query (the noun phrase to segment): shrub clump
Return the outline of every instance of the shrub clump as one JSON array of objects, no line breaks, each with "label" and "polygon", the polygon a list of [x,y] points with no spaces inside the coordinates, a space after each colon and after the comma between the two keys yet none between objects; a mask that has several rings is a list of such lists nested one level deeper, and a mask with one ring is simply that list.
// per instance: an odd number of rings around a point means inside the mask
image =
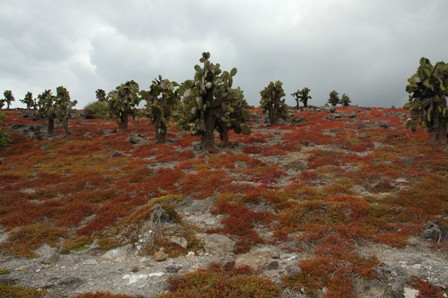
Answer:
[{"label": "shrub clump", "polygon": [[170,292],[159,296],[159,298],[169,298],[180,297],[189,298],[214,297],[218,298],[231,297],[253,297],[261,298],[278,297],[280,293],[279,287],[270,279],[259,277],[256,271],[247,266],[235,267],[233,263],[222,266],[217,264],[213,264],[207,269],[203,269],[178,277],[171,277],[169,280],[170,288]]},{"label": "shrub clump", "polygon": [[107,102],[95,102],[87,105],[84,109],[84,114],[87,119],[98,119],[98,118],[102,119],[109,118],[109,108],[108,110]]},{"label": "shrub clump", "polygon": [[43,297],[47,294],[45,290],[40,290],[26,287],[9,285],[0,284],[0,297],[17,298],[38,298]]}]

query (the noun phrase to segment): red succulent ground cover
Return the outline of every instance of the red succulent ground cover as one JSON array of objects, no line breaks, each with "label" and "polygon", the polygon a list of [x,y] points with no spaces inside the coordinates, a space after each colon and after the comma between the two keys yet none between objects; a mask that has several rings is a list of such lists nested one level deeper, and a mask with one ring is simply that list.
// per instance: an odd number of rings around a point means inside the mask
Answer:
[{"label": "red succulent ground cover", "polygon": [[[232,148],[219,149],[216,154],[204,154],[197,150],[197,138],[172,129],[168,135],[168,144],[155,144],[154,128],[144,121],[137,123],[131,121],[128,132],[115,132],[115,124],[110,120],[73,119],[70,123],[71,134],[65,137],[61,128],[57,127],[55,136],[40,140],[30,139],[12,130],[10,146],[0,151],[0,225],[12,235],[0,245],[1,252],[13,255],[32,257],[34,249],[45,243],[55,246],[63,246],[81,239],[108,238],[107,230],[118,225],[119,221],[144,206],[153,198],[169,196],[199,200],[215,198],[213,213],[223,215],[223,228],[207,232],[226,234],[237,242],[235,253],[248,252],[254,245],[265,243],[281,245],[285,241],[295,242],[299,250],[308,249],[315,257],[301,262],[302,274],[284,278],[281,287],[295,289],[306,288],[310,294],[326,286],[328,297],[349,297],[354,295],[354,279],[375,279],[375,269],[380,263],[375,257],[368,259],[358,257],[353,248],[361,241],[377,242],[396,247],[406,246],[409,236],[417,236],[423,224],[430,220],[437,220],[446,226],[448,213],[448,154],[443,148],[430,146],[426,132],[422,130],[413,133],[403,127],[407,113],[400,109],[362,108],[338,108],[338,112],[357,116],[328,119],[328,112],[306,111],[296,112],[296,116],[305,119],[299,123],[266,127],[256,109],[251,112],[258,115],[252,122],[252,134],[248,136],[231,133]],[[23,117],[21,111],[6,111],[5,124],[44,124]],[[417,279],[414,283],[423,293],[439,293],[431,285]],[[147,141],[142,144],[131,144],[128,137],[137,134]],[[267,239],[256,231],[260,227],[271,230],[273,236]],[[176,291],[190,280],[173,280]],[[216,267],[201,279],[213,278]],[[270,291],[277,292],[268,281]],[[259,206],[270,206],[262,211]]]}]

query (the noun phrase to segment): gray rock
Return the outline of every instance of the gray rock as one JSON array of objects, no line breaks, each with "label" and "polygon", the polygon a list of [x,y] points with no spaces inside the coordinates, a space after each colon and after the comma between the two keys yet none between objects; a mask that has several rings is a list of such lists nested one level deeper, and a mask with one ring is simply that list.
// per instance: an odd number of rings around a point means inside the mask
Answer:
[{"label": "gray rock", "polygon": [[235,245],[235,241],[224,235],[218,234],[211,234],[206,237],[204,241],[204,248],[206,252],[219,256],[225,256],[228,252],[233,252]]},{"label": "gray rock", "polygon": [[280,259],[283,260],[293,260],[298,258],[298,255],[296,254],[290,253],[292,254],[282,253],[284,254],[280,254]]},{"label": "gray rock", "polygon": [[65,278],[53,278],[49,280],[48,281],[43,287],[44,288],[50,288],[60,286],[69,286],[82,284],[84,281],[81,279],[77,277],[67,277]]},{"label": "gray rock", "polygon": [[171,264],[173,265],[166,266],[165,269],[168,273],[179,273],[177,272],[183,268],[184,267],[180,264]]},{"label": "gray rock", "polygon": [[288,276],[294,276],[301,273],[302,271],[300,267],[296,265],[287,265],[285,269]]},{"label": "gray rock", "polygon": [[419,291],[414,289],[405,287],[404,290],[404,298],[413,298],[417,297],[417,296],[419,293]]},{"label": "gray rock", "polygon": [[446,239],[448,239],[448,229],[443,226],[437,221],[431,221],[427,223],[426,223],[422,230],[421,235],[421,236],[424,240],[440,242]]},{"label": "gray rock", "polygon": [[158,262],[162,262],[166,260],[168,256],[167,256],[166,252],[165,254],[162,250],[155,252],[153,256],[156,261]]},{"label": "gray rock", "polygon": [[147,140],[141,135],[133,135],[128,138],[128,141],[133,144],[143,144],[147,143]]},{"label": "gray rock", "polygon": [[184,248],[187,248],[188,244],[188,241],[184,238],[182,237],[172,236],[170,239],[171,242],[175,243]]},{"label": "gray rock", "polygon": [[228,253],[225,257],[221,258],[218,263],[222,266],[233,265],[235,264],[236,259],[236,255],[232,252],[233,253]]},{"label": "gray rock", "polygon": [[272,261],[268,263],[265,268],[268,270],[278,270],[279,268],[279,262],[277,261]]},{"label": "gray rock", "polygon": [[46,257],[41,261],[42,263],[43,264],[52,265],[56,264],[59,260],[60,256],[59,252],[56,248],[53,252],[53,253]]},{"label": "gray rock", "polygon": [[103,258],[117,262],[121,262],[125,260],[129,255],[132,249],[132,244],[130,244],[117,248],[112,249],[103,254],[102,257]]},{"label": "gray rock", "polygon": [[88,265],[97,266],[99,265],[97,261],[93,259],[88,259],[84,261],[83,264],[84,265]]},{"label": "gray rock", "polygon": [[279,259],[280,258],[280,254],[276,252],[274,252],[271,256],[272,259]]}]

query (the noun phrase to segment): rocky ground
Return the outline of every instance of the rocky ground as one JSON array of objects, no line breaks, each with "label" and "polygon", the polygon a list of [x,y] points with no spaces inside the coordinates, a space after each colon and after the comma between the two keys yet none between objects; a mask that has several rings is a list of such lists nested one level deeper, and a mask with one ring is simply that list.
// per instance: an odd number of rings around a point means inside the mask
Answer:
[{"label": "rocky ground", "polygon": [[[233,262],[237,265],[245,264],[260,270],[261,274],[279,282],[282,275],[300,273],[298,261],[311,257],[307,254],[289,253],[287,243],[283,246],[259,245],[247,253],[236,255],[232,253],[234,242],[224,235],[200,233],[196,235],[204,243],[204,249],[174,258],[169,258],[161,251],[151,256],[142,256],[138,254],[138,242],[104,252],[99,250],[95,243],[87,249],[62,255],[58,250],[44,245],[37,252],[40,257],[31,259],[0,256],[2,267],[10,270],[9,274],[0,276],[3,282],[48,290],[47,297],[70,297],[81,293],[101,291],[118,294],[139,295],[146,297],[154,297],[167,290],[169,277],[194,271],[200,268],[204,268],[213,263],[223,263]],[[414,297],[419,293],[408,285],[410,278],[417,277],[442,287],[448,285],[448,256],[442,252],[430,249],[427,242],[417,238],[411,240],[409,245],[402,249],[391,248],[385,245],[364,243],[356,248],[359,255],[368,256],[376,255],[383,265],[378,268],[378,279],[369,282],[361,281],[357,284],[357,293],[362,297]],[[218,224],[217,218],[195,206],[199,202],[194,202],[192,206],[180,211],[185,220],[198,225],[212,227]],[[281,297],[307,297],[305,291],[295,292],[285,289]],[[3,233],[0,239],[4,239],[7,235]],[[180,244],[186,239],[178,239]],[[326,289],[322,289],[322,296]]]},{"label": "rocky ground", "polygon": [[[168,278],[208,267],[212,263],[226,263],[233,262],[237,265],[248,265],[259,270],[260,274],[280,283],[282,276],[296,274],[301,272],[299,261],[313,258],[312,249],[303,251],[296,248],[293,242],[279,242],[275,245],[263,244],[256,245],[248,252],[234,255],[235,242],[225,235],[219,234],[207,234],[207,230],[220,228],[223,215],[211,213],[215,198],[195,200],[190,196],[186,196],[175,207],[181,222],[191,227],[201,244],[197,251],[188,251],[180,256],[171,258],[162,250],[150,255],[142,255],[142,248],[154,234],[154,220],[149,219],[139,227],[137,242],[106,251],[99,250],[99,245],[95,242],[84,250],[63,253],[57,248],[43,245],[36,252],[39,257],[30,259],[14,257],[0,254],[0,269],[8,269],[9,273],[0,275],[0,283],[19,285],[41,289],[48,291],[46,297],[72,297],[79,294],[98,291],[147,297],[155,297],[169,289]],[[416,236],[408,241],[408,245],[401,249],[365,240],[357,240],[356,253],[365,258],[376,256],[381,263],[376,269],[378,277],[369,281],[358,279],[355,284],[357,297],[415,297],[420,293],[411,286],[413,278],[421,279],[446,290],[448,286],[448,256],[446,250],[438,250],[430,247],[436,242],[448,238],[448,229],[432,225],[424,228],[420,237]],[[287,173],[276,182],[276,186],[281,187],[286,185],[302,171],[309,168],[308,159],[315,152],[325,152],[348,151],[331,144],[309,144],[296,151],[280,156],[273,154],[257,154],[257,159],[268,165],[279,165]],[[380,191],[371,191],[378,185],[371,185],[370,189],[359,185],[354,185],[351,189],[354,193],[380,201],[393,193],[409,187],[407,178],[388,179],[386,187],[378,188],[390,189],[391,193]],[[266,149],[273,147],[282,141],[282,136],[291,131],[279,128],[274,133],[262,123],[258,123],[257,132],[259,138],[268,140],[257,145]],[[27,138],[40,140],[45,137],[43,124],[16,124],[10,128]],[[358,126],[379,127],[394,135],[386,121],[357,120]],[[281,298],[309,297],[305,289],[298,291],[284,289]],[[271,230],[256,226],[258,234],[268,243],[273,238]],[[385,146],[381,143],[373,142],[374,148],[369,151],[351,152],[354,156],[365,157],[373,150]],[[169,240],[184,248],[188,245],[187,238],[172,236]],[[128,141],[137,146],[148,142],[144,137],[132,135]],[[344,117],[348,121],[354,121],[355,114],[330,113],[331,119]],[[174,167],[176,161],[162,164],[152,163],[147,167]],[[0,227],[0,243],[8,239],[8,233]],[[357,133],[358,141],[370,137],[367,133]],[[243,181],[247,184],[252,183],[242,173],[237,182]],[[170,229],[171,221],[162,222],[160,228]],[[231,150],[242,150],[247,145],[235,144]],[[260,204],[254,207],[269,210],[269,206]],[[318,294],[323,297],[327,289],[323,288]],[[325,134],[335,134],[332,129],[326,129]],[[117,151],[117,155],[131,154]],[[298,117],[297,124],[305,120]],[[235,169],[240,166],[236,162]],[[446,292],[443,297],[448,297]]]}]

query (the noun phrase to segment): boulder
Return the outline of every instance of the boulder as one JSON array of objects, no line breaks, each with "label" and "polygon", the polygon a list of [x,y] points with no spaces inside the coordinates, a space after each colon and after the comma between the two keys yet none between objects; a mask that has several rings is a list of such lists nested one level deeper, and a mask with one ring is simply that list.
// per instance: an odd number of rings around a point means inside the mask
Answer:
[{"label": "boulder", "polygon": [[235,241],[224,235],[218,234],[211,234],[206,237],[204,241],[204,247],[205,251],[211,254],[219,256],[224,256],[233,251],[235,247]]},{"label": "boulder", "polygon": [[125,260],[129,255],[131,251],[132,247],[132,244],[129,244],[124,246],[112,249],[103,254],[102,257],[103,258],[113,261],[117,262],[121,262]]}]

